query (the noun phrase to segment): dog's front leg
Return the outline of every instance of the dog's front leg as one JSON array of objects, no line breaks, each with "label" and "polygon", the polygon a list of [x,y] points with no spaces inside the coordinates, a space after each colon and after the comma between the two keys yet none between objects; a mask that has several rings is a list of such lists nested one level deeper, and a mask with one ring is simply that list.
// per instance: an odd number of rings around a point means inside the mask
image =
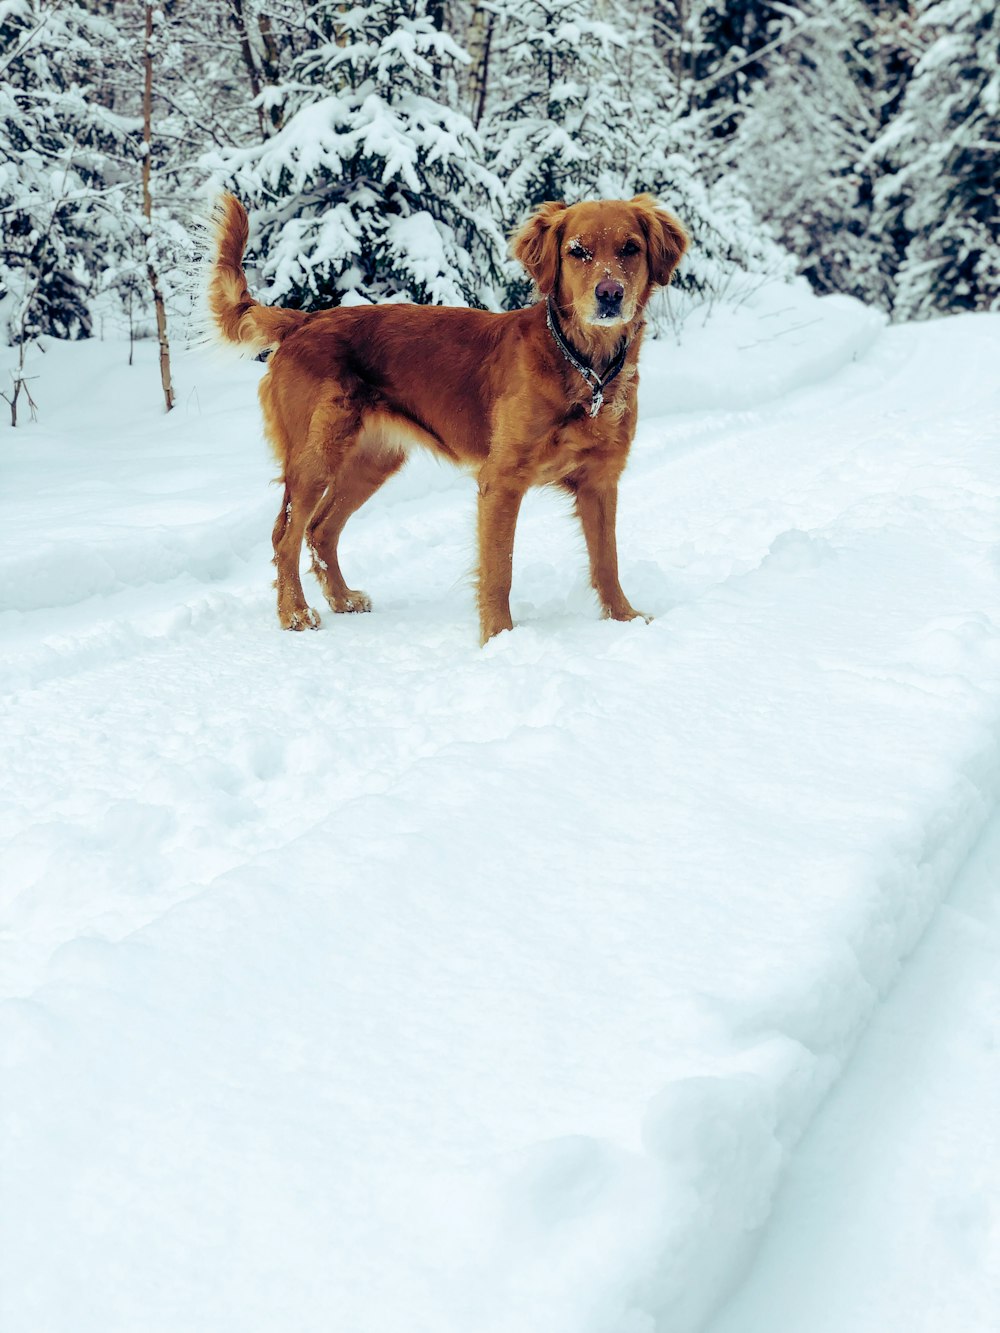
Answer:
[{"label": "dog's front leg", "polygon": [[513,544],[517,518],[524,492],[523,488],[487,465],[480,474],[479,485],[478,526],[479,565],[478,570],[478,599],[482,645],[501,631],[513,629],[509,605],[512,571]]},{"label": "dog's front leg", "polygon": [[617,481],[599,487],[582,481],[577,487],[575,497],[576,508],[582,524],[590,562],[591,578],[605,617],[617,620],[630,620],[641,616],[648,621],[650,617],[632,607],[622,590],[619,580],[616,537]]}]

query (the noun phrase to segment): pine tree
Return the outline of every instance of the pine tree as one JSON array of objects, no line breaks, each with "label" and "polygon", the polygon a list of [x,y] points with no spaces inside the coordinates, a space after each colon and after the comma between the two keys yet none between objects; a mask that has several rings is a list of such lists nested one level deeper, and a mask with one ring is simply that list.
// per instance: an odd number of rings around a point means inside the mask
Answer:
[{"label": "pine tree", "polygon": [[628,91],[627,115],[615,129],[614,159],[620,166],[620,194],[652,192],[683,220],[693,244],[671,286],[702,302],[736,295],[747,277],[778,276],[790,272],[790,261],[753,208],[747,181],[726,162],[724,139],[712,130],[719,113],[717,105],[696,82],[697,61],[688,61],[688,54],[704,45],[700,39],[689,46],[686,34],[712,15],[704,0],[696,4],[654,5],[641,14],[618,20],[629,35],[618,69]]},{"label": "pine tree", "polygon": [[769,0],[653,0],[653,38],[677,88],[684,114],[706,112],[701,123],[708,134],[728,139],[739,124],[742,112],[753,103],[755,92],[770,66],[767,56],[782,49],[795,34],[803,18],[798,8]]},{"label": "pine tree", "polygon": [[886,173],[875,189],[877,223],[883,234],[895,236],[901,252],[894,307],[897,318],[919,318],[954,309],[1000,309],[1000,35],[1000,19],[994,0],[921,0],[917,7],[917,25],[927,36],[928,46],[916,66],[895,115],[878,139],[877,152]]},{"label": "pine tree", "polygon": [[874,19],[864,0],[800,0],[797,23],[780,50],[765,60],[765,73],[728,146],[728,162],[752,189],[757,211],[796,258],[798,268],[819,292],[849,292],[867,300],[888,304],[886,282],[880,266],[880,247],[871,227],[870,182],[865,158],[880,128],[872,87]]},{"label": "pine tree", "polygon": [[7,339],[16,344],[47,334],[71,338],[88,337],[92,326],[89,304],[116,233],[126,177],[115,161],[135,124],[103,108],[98,90],[109,52],[115,49],[118,34],[102,15],[89,13],[80,5],[49,0],[18,0],[5,8],[0,34],[0,212],[4,222],[0,244],[0,324]]},{"label": "pine tree", "polygon": [[269,300],[297,307],[363,299],[407,298],[442,303],[494,304],[503,243],[495,222],[497,181],[482,165],[479,140],[468,117],[453,109],[464,52],[438,26],[426,0],[374,0],[351,7],[323,0],[310,11],[311,46],[293,60],[282,100],[283,127],[261,144],[224,152],[217,159],[218,180],[248,201]]},{"label": "pine tree", "polygon": [[[674,285],[699,296],[718,294],[730,282],[734,264],[757,271],[781,269],[784,258],[752,214],[732,177],[722,180],[710,170],[703,111],[692,110],[662,43],[654,41],[655,14],[609,0],[504,0],[494,6],[497,20],[490,48],[491,88],[487,90],[483,136],[492,169],[505,181],[509,225],[543,199],[629,196],[648,191],[661,198],[686,223],[694,244]],[[527,300],[529,284],[516,272],[508,285],[508,302]],[[692,145],[700,145],[701,160],[692,155]]]},{"label": "pine tree", "polygon": [[[702,297],[719,296],[743,275],[787,268],[780,241],[819,291],[846,290],[907,315],[997,303],[997,18],[990,0],[508,0],[228,0],[217,6],[162,0],[149,158],[156,190],[151,246],[171,311],[184,294],[178,278],[192,249],[191,220],[204,209],[205,166],[250,203],[269,299],[295,305],[398,298],[497,305],[526,300],[528,286],[504,256],[503,235],[541,199],[655,193],[686,221],[694,242],[677,283]],[[22,342],[44,333],[83,337],[119,303],[139,310],[139,328],[152,331],[140,186],[144,4],[134,0],[3,0],[0,11],[0,336]]]},{"label": "pine tree", "polygon": [[622,70],[628,60],[629,40],[624,26],[597,15],[594,0],[504,0],[495,8],[498,20],[492,44],[494,81],[481,129],[490,167],[505,181],[509,212],[517,218],[541,201],[564,198],[573,199],[614,191],[622,178],[625,154],[624,144],[630,109]]},{"label": "pine tree", "polygon": [[[228,6],[168,3],[153,6],[155,67],[150,107],[145,102],[148,43],[145,33],[147,10],[144,0],[115,5],[114,0],[97,0],[114,6],[117,45],[105,70],[99,91],[103,104],[127,116],[134,127],[118,165],[130,183],[122,207],[120,243],[107,253],[101,288],[131,310],[142,309],[142,331],[152,331],[156,289],[173,313],[186,315],[189,304],[189,261],[197,246],[193,225],[204,209],[204,173],[197,163],[206,150],[259,136],[250,87],[240,62],[240,41]],[[153,192],[151,201],[142,183],[148,171]],[[157,283],[150,287],[150,264],[157,274]],[[161,326],[161,312],[156,312],[156,326]],[[248,24],[255,15],[245,10]],[[149,120],[149,143],[144,131]]]}]

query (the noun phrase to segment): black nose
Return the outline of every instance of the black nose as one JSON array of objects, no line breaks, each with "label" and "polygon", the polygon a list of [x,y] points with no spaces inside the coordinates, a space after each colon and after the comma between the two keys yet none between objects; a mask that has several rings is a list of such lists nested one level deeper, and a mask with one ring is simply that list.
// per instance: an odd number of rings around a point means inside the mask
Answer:
[{"label": "black nose", "polygon": [[610,306],[620,304],[624,294],[624,288],[622,284],[611,279],[604,279],[598,283],[595,289],[595,295],[601,304]]}]

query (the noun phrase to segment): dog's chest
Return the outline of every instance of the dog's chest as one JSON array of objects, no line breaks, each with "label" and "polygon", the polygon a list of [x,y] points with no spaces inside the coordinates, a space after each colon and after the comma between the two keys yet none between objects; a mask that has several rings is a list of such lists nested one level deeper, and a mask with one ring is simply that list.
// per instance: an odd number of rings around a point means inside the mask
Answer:
[{"label": "dog's chest", "polygon": [[546,432],[539,444],[535,460],[534,485],[553,484],[582,471],[599,469],[604,462],[617,461],[628,448],[628,439],[619,421],[603,411],[594,419],[580,406],[569,411],[565,418]]}]

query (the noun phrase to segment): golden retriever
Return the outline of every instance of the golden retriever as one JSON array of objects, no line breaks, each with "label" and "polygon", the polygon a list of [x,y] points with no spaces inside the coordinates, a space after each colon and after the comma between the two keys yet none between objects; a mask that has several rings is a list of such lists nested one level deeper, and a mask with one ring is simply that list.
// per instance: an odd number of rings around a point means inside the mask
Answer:
[{"label": "golden retriever", "polygon": [[401,466],[411,445],[421,445],[475,471],[478,478],[478,601],[482,644],[512,625],[509,604],[515,526],[523,495],[530,486],[556,484],[572,494],[586,540],[593,585],[605,616],[623,621],[638,616],[619,584],[615,526],[618,482],[634,435],[643,310],[654,288],[668,283],[688,244],[683,226],[648,194],[625,201],[542,204],[513,236],[513,250],[544,298],[535,305],[508,313],[403,304],[340,307],[310,313],[261,305],[249,295],[242,264],[248,233],[247,213],[235,196],[223,195],[215,208],[215,252],[207,288],[210,310],[221,338],[254,353],[273,350],[259,391],[267,436],[281,465],[285,496],[273,532],[278,618],[286,629],[316,628],[321,621],[304,597],[299,568],[303,536],[312,555],[312,569],[333,612],[368,611],[368,595],[348,587],[340,570],[337,545],[347,519]]}]

